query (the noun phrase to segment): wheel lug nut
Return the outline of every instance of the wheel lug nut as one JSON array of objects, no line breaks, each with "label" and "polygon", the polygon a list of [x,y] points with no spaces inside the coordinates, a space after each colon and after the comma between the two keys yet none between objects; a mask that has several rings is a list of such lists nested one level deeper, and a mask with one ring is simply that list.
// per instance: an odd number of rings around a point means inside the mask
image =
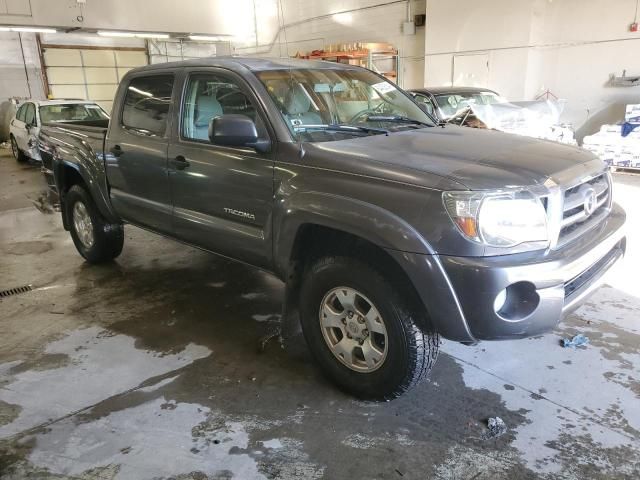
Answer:
[{"label": "wheel lug nut", "polygon": [[344,318],[340,321],[342,321],[342,323],[346,325],[347,322],[346,318]]},{"label": "wheel lug nut", "polygon": [[352,311],[349,311],[348,313],[348,317],[351,318],[353,318],[354,314]]},{"label": "wheel lug nut", "polygon": [[369,333],[367,329],[364,329],[362,333],[366,336],[368,336]]},{"label": "wheel lug nut", "polygon": [[362,324],[365,322],[363,317],[358,317],[358,322]]}]

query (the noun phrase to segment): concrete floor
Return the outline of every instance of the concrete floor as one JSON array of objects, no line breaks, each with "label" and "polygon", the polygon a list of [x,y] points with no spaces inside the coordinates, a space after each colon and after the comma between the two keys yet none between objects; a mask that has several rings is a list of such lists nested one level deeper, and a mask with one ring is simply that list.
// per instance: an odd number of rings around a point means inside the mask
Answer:
[{"label": "concrete floor", "polygon": [[[399,400],[382,404],[358,402],[336,391],[316,370],[304,349],[287,353],[274,340],[260,353],[258,340],[278,327],[283,287],[268,275],[127,226],[124,252],[114,264],[96,267],[84,263],[61,225],[59,214],[47,213],[40,200],[45,185],[36,166],[18,166],[5,150],[0,150],[0,290],[32,283],[34,291],[0,300],[0,477],[4,479],[230,479],[276,478],[281,479],[530,479],[640,478],[640,283],[633,275],[640,265],[639,226],[640,176],[616,175],[616,196],[629,212],[629,255],[587,305],[549,334],[528,340],[481,344],[471,348],[446,341],[430,380]],[[509,431],[497,439],[483,440],[488,416],[504,419]],[[574,350],[561,348],[559,339],[583,332],[592,340],[587,348]]]}]

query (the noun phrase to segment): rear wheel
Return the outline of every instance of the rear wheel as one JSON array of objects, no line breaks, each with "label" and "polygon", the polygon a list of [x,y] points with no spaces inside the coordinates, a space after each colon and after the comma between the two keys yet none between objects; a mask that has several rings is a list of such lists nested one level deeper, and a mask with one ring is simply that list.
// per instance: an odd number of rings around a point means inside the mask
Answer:
[{"label": "rear wheel", "polygon": [[19,149],[17,142],[14,136],[12,134],[10,140],[11,141],[11,145],[12,153],[17,162],[25,162],[27,158],[25,154]]},{"label": "rear wheel", "polygon": [[404,297],[377,271],[361,261],[347,257],[325,257],[312,264],[304,276],[300,299],[300,308],[303,333],[313,355],[329,378],[343,390],[363,399],[383,400],[396,398],[419,383],[430,371],[436,359],[439,345],[438,335],[419,325],[425,324],[416,312],[412,310]]},{"label": "rear wheel", "polygon": [[73,185],[65,197],[65,213],[69,222],[71,236],[78,251],[89,263],[101,263],[109,261],[117,257],[122,251],[124,239],[124,230],[122,224],[109,223],[100,213],[88,192],[81,185]]}]

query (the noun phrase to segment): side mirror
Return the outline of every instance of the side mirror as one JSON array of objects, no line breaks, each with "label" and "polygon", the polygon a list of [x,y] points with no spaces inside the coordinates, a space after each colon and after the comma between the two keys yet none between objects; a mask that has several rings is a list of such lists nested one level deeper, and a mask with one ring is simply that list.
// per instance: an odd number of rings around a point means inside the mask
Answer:
[{"label": "side mirror", "polygon": [[210,121],[208,133],[211,143],[217,145],[237,147],[251,147],[262,153],[268,152],[270,148],[270,141],[259,139],[255,123],[249,117],[239,114],[226,114],[214,118]]}]

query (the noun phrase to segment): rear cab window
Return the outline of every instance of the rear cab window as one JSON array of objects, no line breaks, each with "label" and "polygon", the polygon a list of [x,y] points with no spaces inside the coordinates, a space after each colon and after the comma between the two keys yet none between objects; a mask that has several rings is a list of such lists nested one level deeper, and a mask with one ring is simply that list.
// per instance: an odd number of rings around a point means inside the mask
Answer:
[{"label": "rear cab window", "polygon": [[121,118],[121,124],[125,129],[149,136],[164,136],[166,132],[175,76],[171,74],[160,74],[158,75],[140,77],[132,79],[127,88],[125,95]]}]

